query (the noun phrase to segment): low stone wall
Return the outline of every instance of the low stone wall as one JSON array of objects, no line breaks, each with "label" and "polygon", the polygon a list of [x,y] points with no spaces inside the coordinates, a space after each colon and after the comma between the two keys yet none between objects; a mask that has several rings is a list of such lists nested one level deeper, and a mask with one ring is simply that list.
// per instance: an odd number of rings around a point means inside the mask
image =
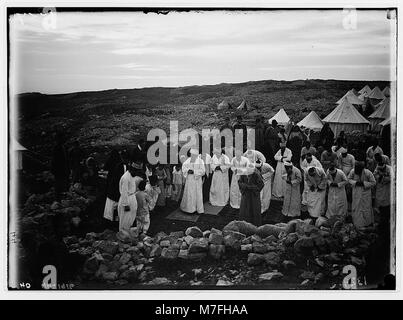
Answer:
[{"label": "low stone wall", "polygon": [[300,261],[313,261],[316,268],[303,268],[300,277],[303,284],[320,281],[325,276],[339,276],[344,265],[352,264],[361,269],[366,265],[364,256],[372,242],[377,238],[373,230],[357,231],[352,224],[337,218],[331,219],[319,218],[314,226],[312,219],[302,220],[297,219],[289,222],[272,225],[268,224],[258,227],[243,221],[232,221],[221,230],[214,228],[203,231],[196,226],[190,227],[183,231],[173,232],[168,235],[161,231],[153,237],[138,235],[135,227],[127,234],[117,233],[107,230],[101,233],[88,233],[85,238],[69,237],[63,239],[71,251],[87,257],[81,276],[86,280],[95,280],[118,285],[137,283],[152,285],[173,284],[168,278],[154,278],[152,263],[156,260],[169,262],[178,261],[184,263],[206,259],[224,260],[232,255],[238,255],[240,259],[245,259],[248,267],[265,266],[267,271],[259,276],[259,282],[271,281],[282,278],[284,273],[291,268],[295,268]]}]

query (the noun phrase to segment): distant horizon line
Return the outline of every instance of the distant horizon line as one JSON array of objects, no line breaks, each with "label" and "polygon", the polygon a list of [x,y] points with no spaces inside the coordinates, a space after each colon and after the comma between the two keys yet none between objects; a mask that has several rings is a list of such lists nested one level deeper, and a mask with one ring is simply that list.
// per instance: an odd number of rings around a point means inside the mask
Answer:
[{"label": "distant horizon line", "polygon": [[53,95],[64,95],[82,93],[91,93],[107,91],[116,90],[131,90],[154,89],[176,89],[194,87],[210,86],[227,85],[233,85],[254,82],[272,81],[279,82],[285,82],[308,81],[316,80],[325,81],[333,81],[366,82],[387,82],[391,83],[397,80],[362,80],[334,79],[310,78],[306,79],[281,80],[271,79],[251,80],[240,82],[225,82],[210,84],[198,84],[178,86],[149,86],[143,87],[121,88],[114,88],[94,90],[88,90],[67,92],[53,93],[47,93],[36,91],[28,91],[14,94],[17,96],[20,95],[32,94]]}]

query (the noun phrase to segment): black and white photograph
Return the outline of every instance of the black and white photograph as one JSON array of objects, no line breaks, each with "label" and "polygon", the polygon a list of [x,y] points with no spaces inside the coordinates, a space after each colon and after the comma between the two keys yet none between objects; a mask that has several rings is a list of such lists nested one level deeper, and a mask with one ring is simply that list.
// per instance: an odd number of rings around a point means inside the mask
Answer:
[{"label": "black and white photograph", "polygon": [[327,7],[201,7],[79,6],[6,6],[7,55],[7,130],[8,184],[7,241],[7,287],[9,291],[47,291],[184,290],[295,291],[396,290],[396,279],[399,262],[396,257],[397,221],[396,215],[397,141],[399,129],[397,123],[397,8],[388,6]]}]

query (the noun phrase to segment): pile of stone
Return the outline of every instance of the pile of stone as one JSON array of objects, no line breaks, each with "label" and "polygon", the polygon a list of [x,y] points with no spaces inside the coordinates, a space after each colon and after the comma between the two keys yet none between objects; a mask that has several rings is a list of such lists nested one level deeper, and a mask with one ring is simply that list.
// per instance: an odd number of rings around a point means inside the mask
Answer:
[{"label": "pile of stone", "polygon": [[[376,237],[374,230],[358,231],[353,225],[342,220],[319,218],[314,225],[312,220],[293,220],[288,223],[268,224],[258,227],[243,221],[232,221],[221,230],[214,228],[203,231],[195,225],[184,230],[170,233],[159,232],[154,237],[138,235],[136,227],[126,234],[116,233],[107,230],[102,233],[88,233],[85,238],[68,237],[64,239],[71,252],[79,253],[87,258],[82,275],[86,279],[103,281],[120,285],[131,283],[138,283],[154,285],[175,284],[175,281],[156,276],[152,264],[156,259],[168,261],[199,261],[203,259],[221,260],[237,255],[242,259],[246,259],[246,268],[264,268],[265,272],[259,275],[257,282],[263,283],[280,279],[290,270],[298,271],[302,286],[320,282],[325,277],[335,277],[342,276],[342,270],[345,265],[351,264],[359,268],[365,267],[365,255],[369,247]],[[222,278],[218,285],[230,285],[230,279]],[[201,281],[192,281],[197,285]]]},{"label": "pile of stone", "polygon": [[21,227],[20,232],[32,232],[37,234],[46,239],[54,236],[55,228],[55,220],[58,219],[58,226],[64,230],[59,230],[64,234],[71,234],[70,230],[71,226],[78,226],[81,221],[81,217],[88,207],[95,199],[95,197],[88,195],[86,191],[81,185],[77,183],[71,187],[69,191],[62,194],[61,199],[57,200],[55,193],[51,191],[41,194],[33,194],[29,196],[19,215]]}]

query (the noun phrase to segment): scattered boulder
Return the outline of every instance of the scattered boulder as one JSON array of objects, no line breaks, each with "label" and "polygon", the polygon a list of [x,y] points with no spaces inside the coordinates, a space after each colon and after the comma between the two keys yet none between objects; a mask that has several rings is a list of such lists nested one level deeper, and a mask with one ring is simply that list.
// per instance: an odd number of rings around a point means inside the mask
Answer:
[{"label": "scattered boulder", "polygon": [[209,249],[209,255],[213,257],[215,259],[221,259],[225,253],[225,246],[223,245],[210,244]]},{"label": "scattered boulder", "polygon": [[185,234],[194,238],[198,238],[203,237],[203,233],[200,228],[199,228],[195,226],[187,228]]},{"label": "scattered boulder", "polygon": [[207,239],[203,238],[199,238],[192,241],[192,242],[189,246],[189,250],[188,248],[189,254],[190,254],[206,252],[208,251],[208,248],[209,244]]},{"label": "scattered boulder", "polygon": [[210,233],[209,238],[208,236],[209,241],[211,244],[220,245],[222,244],[224,239],[222,235],[223,234],[214,233]]},{"label": "scattered boulder", "polygon": [[262,254],[250,253],[248,255],[247,264],[251,266],[256,266],[264,263],[265,262],[265,258]]},{"label": "scattered boulder", "polygon": [[229,230],[239,232],[247,236],[252,236],[252,235],[257,233],[258,228],[254,225],[248,222],[244,221],[240,221],[234,220],[229,223],[223,228],[223,232]]},{"label": "scattered boulder", "polygon": [[275,225],[267,224],[266,224],[259,227],[256,233],[258,235],[262,238],[265,238],[272,235],[278,238],[281,232],[285,232],[286,230],[286,228],[284,227],[280,227]]},{"label": "scattered boulder", "polygon": [[272,272],[270,272],[259,275],[258,281],[260,282],[264,282],[268,281],[277,280],[283,278],[284,275],[280,272],[276,271]]},{"label": "scattered boulder", "polygon": [[177,258],[178,254],[179,254],[179,250],[178,249],[168,248],[164,248],[161,253],[161,257],[167,259],[173,259]]}]

